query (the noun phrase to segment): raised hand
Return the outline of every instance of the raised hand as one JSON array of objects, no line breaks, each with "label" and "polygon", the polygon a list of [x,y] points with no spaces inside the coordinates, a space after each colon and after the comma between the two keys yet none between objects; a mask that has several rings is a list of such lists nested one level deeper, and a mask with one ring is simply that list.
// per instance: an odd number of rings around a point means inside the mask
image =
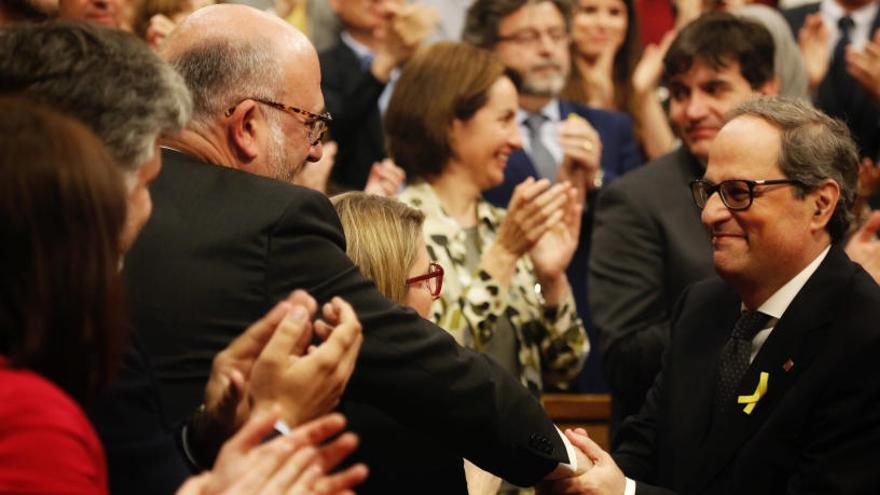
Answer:
[{"label": "raised hand", "polygon": [[364,189],[364,192],[385,197],[392,197],[397,194],[406,178],[404,170],[396,165],[391,159],[385,159],[373,164]]},{"label": "raised hand", "polygon": [[580,232],[583,207],[577,198],[578,192],[576,188],[570,187],[564,192],[568,197],[565,206],[565,213],[562,221],[557,223],[546,232],[530,250],[529,254],[532,260],[537,278],[542,288],[542,294],[548,306],[556,306],[561,302],[568,289],[566,274],[566,269],[578,245]]},{"label": "raised hand", "polygon": [[846,57],[847,65],[847,71],[871,96],[876,102],[880,103],[880,30],[874,34],[873,39],[868,41],[860,51],[851,46],[847,47]]},{"label": "raised hand", "polygon": [[161,14],[156,14],[150,18],[145,34],[145,38],[150,47],[154,50],[157,50],[166,37],[175,29],[177,24],[170,18]]},{"label": "raised hand", "polygon": [[439,13],[431,7],[419,4],[405,4],[397,0],[383,0],[386,22],[378,29],[377,36],[383,41],[376,51],[376,55],[371,66],[371,72],[379,81],[388,81],[394,68],[400,66],[410,58],[421,45],[423,41],[435,31],[439,23]]},{"label": "raised hand", "polygon": [[245,401],[247,384],[254,364],[260,356],[269,341],[293,304],[305,306],[311,315],[317,308],[317,303],[304,291],[298,290],[293,292],[287,300],[279,303],[261,319],[254,323],[214,358],[204,397],[205,410],[203,414],[198,415],[194,424],[197,436],[210,441],[214,446],[206,445],[207,450],[211,451],[232,434],[246,420],[250,413],[248,400]]},{"label": "raised hand", "polygon": [[495,241],[483,254],[481,266],[503,286],[508,284],[517,260],[531,249],[546,232],[565,219],[565,203],[569,197],[567,191],[571,187],[567,183],[551,185],[547,179],[536,180],[530,177],[516,186],[507,209],[507,213],[498,230]]},{"label": "raised hand", "polygon": [[822,20],[819,12],[806,16],[804,23],[798,34],[798,43],[808,75],[810,89],[815,89],[825,77],[829,69],[831,54],[828,42],[831,33]]},{"label": "raised hand", "polygon": [[559,170],[558,181],[569,181],[580,192],[579,201],[583,202],[588,191],[601,185],[601,170],[600,165],[602,149],[601,140],[596,130],[584,119],[576,114],[571,113],[558,127],[558,139],[563,151],[563,159]]},{"label": "raised hand", "polygon": [[338,149],[337,143],[331,141],[322,144],[322,156],[320,160],[314,163],[310,162],[305,163],[293,179],[292,183],[300,185],[326,194],[328,180],[335,163],[335,159]]},{"label": "raised hand", "polygon": [[363,339],[361,325],[350,305],[337,296],[322,309],[326,321],[315,322],[325,340],[316,347],[310,347],[312,326],[310,320],[315,309],[305,304],[287,304],[285,315],[253,366],[248,383],[248,395],[255,411],[265,410],[275,404],[281,405],[281,415],[290,425],[294,426],[328,411],[335,407],[353,371],[356,358]]},{"label": "raised hand", "polygon": [[356,465],[334,475],[326,474],[357,447],[357,439],[354,434],[347,433],[322,446],[323,442],[344,429],[345,419],[339,414],[328,415],[296,428],[290,435],[279,436],[263,444],[263,439],[270,433],[279,413],[276,408],[264,414],[255,415],[238,433],[225,443],[212,470],[191,479],[178,491],[176,495],[301,494],[339,495],[351,493],[351,488],[364,480],[367,473],[366,466]]},{"label": "raised hand", "polygon": [[878,240],[876,235],[880,227],[880,211],[874,211],[850,239],[847,243],[845,250],[850,259],[858,263],[880,284],[880,240]]}]

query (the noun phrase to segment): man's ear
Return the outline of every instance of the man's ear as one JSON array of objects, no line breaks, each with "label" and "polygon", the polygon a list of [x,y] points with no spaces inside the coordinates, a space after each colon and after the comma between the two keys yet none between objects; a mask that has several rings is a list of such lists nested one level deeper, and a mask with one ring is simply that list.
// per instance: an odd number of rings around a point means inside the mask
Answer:
[{"label": "man's ear", "polygon": [[246,163],[257,157],[259,151],[258,132],[262,123],[262,118],[255,102],[251,100],[246,100],[237,105],[227,120],[227,131],[231,149],[239,160]]},{"label": "man's ear", "polygon": [[827,179],[813,191],[807,195],[807,201],[809,201],[813,211],[811,227],[814,232],[825,229],[833,214],[840,195],[840,189],[838,184],[832,179]]},{"label": "man's ear", "polygon": [[761,95],[768,96],[775,96],[779,94],[779,81],[778,76],[774,75],[774,77],[764,83],[757,88],[757,90]]}]

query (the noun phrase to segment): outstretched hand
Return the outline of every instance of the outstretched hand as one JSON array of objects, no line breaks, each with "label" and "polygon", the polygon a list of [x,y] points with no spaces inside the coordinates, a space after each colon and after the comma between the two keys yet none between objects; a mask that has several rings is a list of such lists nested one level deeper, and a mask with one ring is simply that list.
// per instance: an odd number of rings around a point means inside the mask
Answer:
[{"label": "outstretched hand", "polygon": [[592,462],[592,467],[579,476],[544,482],[538,486],[538,495],[556,494],[563,495],[624,495],[626,481],[623,473],[618,467],[609,454],[589,438],[585,430],[579,428],[575,430],[566,430],[565,433],[570,442],[578,449],[582,451]]}]

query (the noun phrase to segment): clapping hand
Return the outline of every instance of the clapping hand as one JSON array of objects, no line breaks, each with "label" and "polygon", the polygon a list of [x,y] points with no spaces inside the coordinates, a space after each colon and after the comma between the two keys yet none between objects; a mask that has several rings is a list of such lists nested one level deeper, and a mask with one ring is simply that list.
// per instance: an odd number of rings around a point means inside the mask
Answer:
[{"label": "clapping hand", "polygon": [[880,103],[880,30],[874,34],[873,39],[868,41],[860,51],[851,46],[847,47],[846,57],[847,65],[847,71],[871,96],[876,102]]},{"label": "clapping hand", "polygon": [[825,77],[829,69],[831,54],[828,42],[831,33],[822,20],[820,13],[814,13],[807,16],[798,34],[798,42],[808,76],[810,89],[815,89]]},{"label": "clapping hand", "polygon": [[601,164],[602,143],[598,133],[587,121],[576,114],[569,114],[565,121],[560,124],[558,131],[558,139],[563,151],[563,159],[559,171],[558,181],[567,181],[577,188],[580,193],[578,197],[581,203],[586,196],[586,192],[601,185]]},{"label": "clapping hand", "polygon": [[278,417],[278,409],[274,408],[263,414],[254,415],[222,448],[213,469],[190,479],[182,486],[176,495],[251,495],[304,494],[336,495],[351,494],[351,488],[363,481],[368,473],[364,465],[356,465],[336,474],[328,474],[339,462],[350,454],[357,447],[357,437],[351,433],[345,433],[329,443],[324,443],[327,439],[341,431],[345,425],[345,419],[339,414],[327,415],[300,426],[288,435],[281,435],[263,444],[263,440],[270,432]]},{"label": "clapping hand", "polygon": [[534,265],[537,278],[542,288],[542,294],[547,305],[554,306],[560,303],[568,287],[566,275],[566,270],[578,245],[580,232],[583,207],[581,202],[577,199],[578,192],[576,188],[570,187],[561,193],[568,197],[564,205],[564,213],[563,220],[550,227],[532,248],[529,254]]},{"label": "clapping hand", "polygon": [[565,220],[566,206],[571,186],[566,183],[552,185],[547,179],[536,180],[530,177],[515,187],[504,219],[499,227],[494,244],[484,251],[481,266],[504,287],[508,284],[517,260],[523,255],[530,251],[546,232]]},{"label": "clapping hand", "polygon": [[396,165],[391,159],[387,158],[379,162],[373,164],[364,189],[364,192],[385,197],[392,197],[397,194],[406,178],[404,170]]}]

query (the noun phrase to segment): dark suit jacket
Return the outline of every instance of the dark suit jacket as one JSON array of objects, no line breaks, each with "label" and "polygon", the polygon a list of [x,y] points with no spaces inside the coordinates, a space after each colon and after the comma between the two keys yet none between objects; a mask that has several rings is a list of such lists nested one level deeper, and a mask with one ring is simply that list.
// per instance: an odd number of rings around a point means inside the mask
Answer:
[{"label": "dark suit jacket", "polygon": [[[164,170],[152,186],[154,213],[127,257],[125,275],[132,297],[134,322],[153,361],[172,421],[181,419],[200,403],[214,354],[293,289],[304,288],[322,304],[338,294],[353,305],[363,325],[365,339],[345,398],[375,407],[403,425],[419,431],[490,471],[522,485],[532,484],[567,458],[560,438],[538,402],[522,386],[485,355],[459,347],[448,333],[380,295],[372,283],[363,278],[345,254],[345,242],[337,214],[325,196],[314,191],[223,167],[205,164],[172,150],[163,150]],[[365,459],[373,467],[381,465],[383,458]]]},{"label": "dark suit jacket", "polygon": [[[826,77],[817,89],[815,97],[816,106],[831,116],[844,120],[848,125],[859,147],[861,156],[867,156],[875,160],[880,158],[880,105],[872,99],[864,89],[856,83],[856,89],[852,94],[844,95],[838,94],[833,88],[830,77]],[[821,3],[817,2],[781,11],[791,29],[796,40],[806,16],[819,11]],[[880,26],[880,12],[873,20],[870,32],[871,39]]]},{"label": "dark suit jacket", "polygon": [[365,186],[372,164],[385,158],[384,137],[378,104],[378,100],[385,88],[385,83],[380,82],[368,71],[363,71],[356,55],[344,42],[340,41],[335,47],[319,55],[322,77],[321,88],[325,98],[325,106],[333,117],[329,132],[331,138],[337,142],[339,147],[331,177],[335,183],[346,188],[361,190]]},{"label": "dark suit jacket", "polygon": [[875,460],[880,441],[880,367],[876,366],[880,350],[880,287],[839,249],[835,246],[785,311],[745,374],[736,395],[750,395],[755,391],[761,371],[770,373],[766,392],[749,415],[744,413],[742,404],[728,409],[724,428],[710,428],[719,355],[739,315],[740,299],[732,289],[718,280],[699,282],[684,292],[673,319],[671,346],[661,374],[649,394],[644,409],[625,423],[620,433],[622,443],[613,456],[625,473],[637,481],[637,493],[660,493],[653,485],[683,493],[715,494],[796,493],[876,494],[880,479]]},{"label": "dark suit jacket", "polygon": [[683,146],[614,182],[600,192],[596,209],[589,264],[590,310],[594,328],[599,336],[604,377],[612,393],[612,433],[625,417],[638,412],[657,373],[668,342],[668,324],[671,312],[681,292],[690,284],[714,274],[710,238],[700,219],[700,212],[690,194],[688,183],[704,174],[703,166]]},{"label": "dark suit jacket", "polygon": [[[640,166],[642,162],[633,133],[631,119],[624,113],[591,108],[575,102],[560,99],[559,103],[561,119],[565,119],[570,113],[574,113],[586,119],[599,135],[602,143],[601,167],[604,174],[604,184],[609,184],[617,178]],[[595,342],[597,338],[591,327],[587,302],[587,262],[589,254],[589,242],[594,208],[588,206],[584,213],[578,247],[571,260],[567,273],[572,289],[579,314],[583,318],[590,340]],[[487,200],[499,207],[506,208],[516,186],[528,177],[540,178],[526,151],[518,150],[510,155],[505,170],[503,184],[484,193]],[[582,372],[578,390],[588,392],[605,392],[605,387],[599,378],[600,353],[594,351],[589,356]],[[590,205],[595,200],[591,194]]]},{"label": "dark suit jacket", "polygon": [[120,370],[110,389],[89,408],[89,417],[99,435],[106,454],[110,493],[130,495],[158,495],[175,493],[191,472],[181,450],[179,428],[173,428],[167,421],[161,404],[157,386],[147,357],[137,336],[133,333],[131,344],[126,353]]}]

